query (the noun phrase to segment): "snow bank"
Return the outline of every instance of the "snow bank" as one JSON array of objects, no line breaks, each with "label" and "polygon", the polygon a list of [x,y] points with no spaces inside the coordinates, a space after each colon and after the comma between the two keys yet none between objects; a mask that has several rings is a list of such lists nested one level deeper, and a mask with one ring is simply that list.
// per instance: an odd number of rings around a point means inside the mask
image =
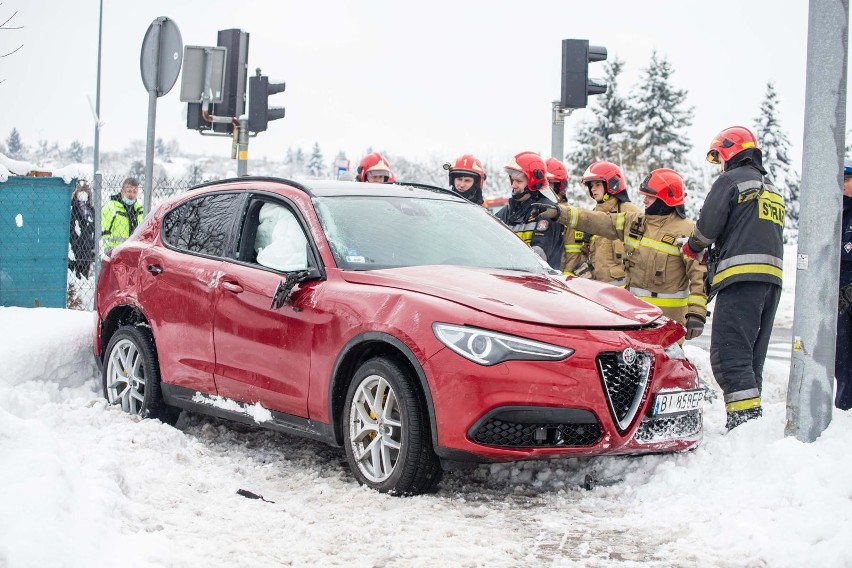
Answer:
[{"label": "snow bank", "polygon": [[[434,566],[749,567],[852,566],[852,550],[846,540],[852,529],[852,452],[852,412],[835,412],[831,425],[816,442],[807,445],[783,436],[788,365],[768,360],[763,394],[766,416],[726,434],[724,406],[718,397],[705,406],[705,440],[697,450],[678,455],[560,460],[487,465],[468,471],[447,472],[438,494],[407,499],[384,496],[358,486],[346,468],[342,450],[311,441],[185,413],[175,429],[153,420],[140,421],[105,403],[91,354],[92,314],[52,309],[0,308],[0,421],[0,566],[128,567],[209,565],[220,566]],[[688,344],[684,349],[704,379],[714,386],[707,352]],[[237,495],[241,488],[263,496],[266,502]]]}]

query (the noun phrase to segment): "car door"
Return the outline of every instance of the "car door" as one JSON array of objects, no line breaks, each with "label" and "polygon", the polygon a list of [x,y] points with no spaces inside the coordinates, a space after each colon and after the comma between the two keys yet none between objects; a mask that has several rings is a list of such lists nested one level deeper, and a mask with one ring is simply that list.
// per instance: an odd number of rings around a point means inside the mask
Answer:
[{"label": "car door", "polygon": [[209,194],[185,202],[164,215],[160,234],[162,243],[149,248],[140,259],[142,281],[138,298],[149,319],[157,348],[162,378],[165,382],[195,391],[215,394],[214,368],[213,315],[215,286],[221,273],[222,260],[228,241],[232,235],[236,208],[242,196],[234,192]]},{"label": "car door", "polygon": [[323,283],[318,278],[299,285],[286,303],[277,308],[272,307],[274,297],[287,272],[318,266],[315,253],[308,240],[297,208],[289,202],[258,194],[248,200],[242,219],[235,258],[223,264],[221,277],[216,288],[214,338],[216,356],[215,379],[221,396],[249,403],[259,403],[266,408],[301,417],[307,417],[307,400],[311,362],[311,351],[314,325],[323,316],[317,306]]}]

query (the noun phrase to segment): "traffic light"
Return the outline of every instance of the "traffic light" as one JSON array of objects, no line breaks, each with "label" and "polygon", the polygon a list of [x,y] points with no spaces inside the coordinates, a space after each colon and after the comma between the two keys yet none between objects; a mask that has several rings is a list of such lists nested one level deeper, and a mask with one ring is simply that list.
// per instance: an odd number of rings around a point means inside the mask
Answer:
[{"label": "traffic light", "polygon": [[608,85],[590,80],[588,76],[588,66],[589,62],[605,61],[607,57],[607,48],[600,46],[590,46],[588,40],[566,39],[562,41],[562,58],[561,107],[568,109],[586,108],[588,100],[588,95],[596,95],[606,93]]},{"label": "traffic light", "polygon": [[248,125],[250,132],[266,132],[269,121],[285,117],[285,109],[281,107],[269,107],[268,96],[285,91],[285,82],[277,83],[270,83],[268,77],[261,75],[261,71],[258,67],[256,75],[249,78],[249,102]]},{"label": "traffic light", "polygon": [[[208,114],[216,116],[237,118],[245,113],[247,68],[249,41],[249,33],[238,29],[218,30],[217,41],[217,46],[227,48],[227,56],[225,66],[223,92],[223,103],[209,105]],[[202,105],[198,103],[189,103],[187,109],[187,128],[202,131],[212,130],[219,133],[233,133],[233,126],[232,122],[209,123],[202,117]]]}]

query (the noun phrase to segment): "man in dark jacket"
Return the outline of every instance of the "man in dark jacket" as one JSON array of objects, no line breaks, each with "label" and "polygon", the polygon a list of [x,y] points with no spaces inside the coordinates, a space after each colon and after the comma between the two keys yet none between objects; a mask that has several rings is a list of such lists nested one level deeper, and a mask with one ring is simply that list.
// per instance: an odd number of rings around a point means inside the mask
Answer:
[{"label": "man in dark jacket", "polygon": [[843,203],[841,234],[840,291],[837,330],[835,368],[835,375],[837,382],[837,390],[835,400],[835,405],[838,409],[849,410],[852,406],[852,160],[846,159],[844,166]]},{"label": "man in dark jacket", "polygon": [[717,295],[711,336],[710,359],[715,379],[723,389],[727,415],[726,425],[729,430],[747,421],[761,416],[762,372],[774,319],[782,288],[783,242],[782,233],[786,211],[783,197],[765,176],[761,152],[752,133],[744,127],[736,126],[724,130],[712,140],[707,160],[721,166],[722,173],[712,186],[703,206],[693,234],[683,246],[682,251],[685,256],[700,258],[712,244],[715,250],[715,271],[710,282],[710,296]]},{"label": "man in dark jacket", "polygon": [[512,195],[507,205],[495,214],[548,263],[551,268],[560,271],[562,259],[562,227],[557,221],[546,219],[536,219],[530,215],[532,206],[539,203],[552,205],[556,204],[541,193],[542,189],[549,189],[546,164],[540,156],[532,152],[523,152],[516,155],[505,168],[512,188]]}]

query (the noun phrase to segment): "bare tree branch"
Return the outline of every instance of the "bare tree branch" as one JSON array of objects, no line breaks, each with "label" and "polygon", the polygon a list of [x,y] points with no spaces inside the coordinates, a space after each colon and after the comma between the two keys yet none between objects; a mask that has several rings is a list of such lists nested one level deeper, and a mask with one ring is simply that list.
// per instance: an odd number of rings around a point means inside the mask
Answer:
[{"label": "bare tree branch", "polygon": [[16,16],[18,12],[16,11],[6,20],[4,22],[0,23],[0,29],[14,30],[23,29],[23,26],[11,27],[6,27],[6,23],[7,24]]}]

